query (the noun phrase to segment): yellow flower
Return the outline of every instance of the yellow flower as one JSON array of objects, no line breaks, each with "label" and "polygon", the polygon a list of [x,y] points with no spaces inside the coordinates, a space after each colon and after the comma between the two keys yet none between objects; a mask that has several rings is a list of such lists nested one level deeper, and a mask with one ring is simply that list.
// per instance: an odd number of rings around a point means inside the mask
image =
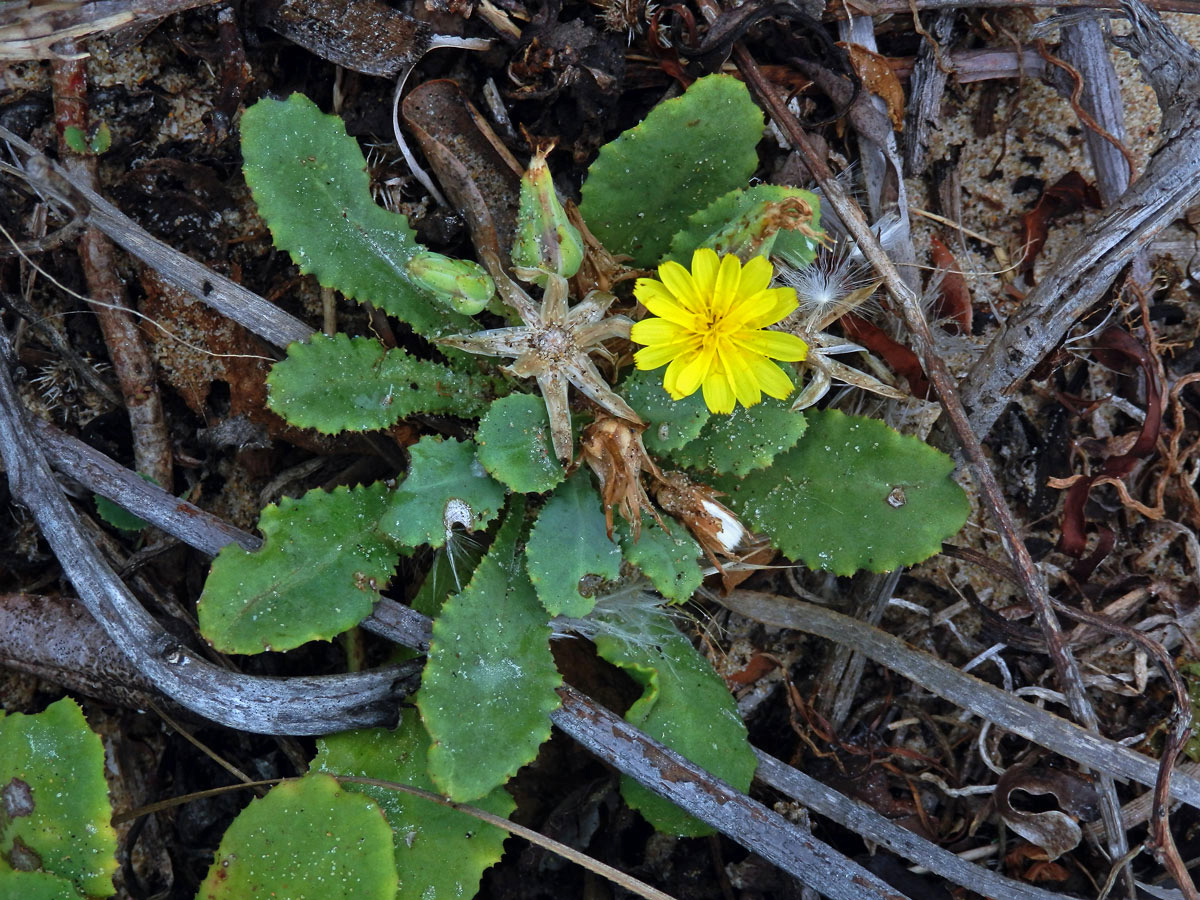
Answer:
[{"label": "yellow flower", "polygon": [[760,402],[762,393],[784,400],[793,389],[790,377],[770,360],[797,361],[805,359],[809,346],[793,334],[765,329],[786,317],[798,307],[793,288],[768,288],[774,269],[764,257],[753,257],[744,267],[733,254],[720,259],[712,249],[699,249],[693,255],[691,272],[672,260],[658,267],[659,279],[641,278],[635,284],[634,295],[656,318],[647,318],[633,325],[630,339],[646,346],[635,354],[636,368],[649,371],[668,363],[663,386],[675,401],[702,389],[705,402],[713,413],[731,413],[738,401],[748,407]]}]

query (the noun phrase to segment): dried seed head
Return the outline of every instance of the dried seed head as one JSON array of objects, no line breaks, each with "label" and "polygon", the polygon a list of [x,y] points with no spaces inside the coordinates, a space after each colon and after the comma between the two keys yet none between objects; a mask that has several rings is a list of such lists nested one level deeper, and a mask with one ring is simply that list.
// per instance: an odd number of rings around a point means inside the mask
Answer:
[{"label": "dried seed head", "polygon": [[656,478],[661,478],[661,473],[644,448],[641,436],[644,426],[637,426],[624,419],[602,414],[598,419],[583,430],[580,447],[583,458],[596,475],[600,483],[608,536],[612,538],[614,505],[629,524],[636,541],[640,536],[641,518],[643,509],[649,512],[665,531],[666,527],[658,513],[651,504],[641,481],[641,472],[648,471]]},{"label": "dried seed head", "polygon": [[718,556],[730,559],[738,549],[752,542],[753,536],[735,514],[717,500],[718,492],[707,486],[691,481],[682,471],[666,472],[653,488],[656,501],[664,511],[682,521],[717,568],[723,572]]}]

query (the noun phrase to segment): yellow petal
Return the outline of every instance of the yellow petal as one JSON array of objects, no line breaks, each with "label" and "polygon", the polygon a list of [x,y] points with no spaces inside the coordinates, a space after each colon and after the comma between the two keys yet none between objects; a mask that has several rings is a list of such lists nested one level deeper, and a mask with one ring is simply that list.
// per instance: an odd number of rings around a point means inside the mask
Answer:
[{"label": "yellow petal", "polygon": [[691,267],[693,279],[698,295],[702,298],[710,298],[715,288],[720,263],[720,259],[714,250],[710,248],[700,248],[695,251],[692,258]]},{"label": "yellow petal", "polygon": [[768,288],[773,272],[773,266],[765,257],[755,256],[746,263],[742,270],[739,293],[743,297],[748,297]]},{"label": "yellow petal", "polygon": [[732,352],[722,353],[722,367],[729,383],[738,401],[747,407],[752,406],[760,402],[762,398],[756,379],[745,361],[746,354],[734,348]]},{"label": "yellow petal", "polygon": [[690,272],[677,262],[669,261],[659,266],[658,273],[662,283],[674,296],[677,303],[692,313],[700,313],[704,308]]},{"label": "yellow petal", "polygon": [[746,360],[748,369],[752,372],[761,390],[769,396],[779,399],[785,399],[792,393],[793,387],[791,380],[780,367],[761,356],[747,354]]},{"label": "yellow petal", "polygon": [[712,413],[727,414],[732,412],[736,403],[735,395],[723,373],[719,372],[713,372],[703,381],[703,396],[706,404]]},{"label": "yellow petal", "polygon": [[678,324],[664,318],[648,318],[633,324],[630,334],[630,338],[633,342],[644,345],[656,345],[674,342],[691,335],[691,332]]},{"label": "yellow petal", "polygon": [[673,322],[686,328],[697,325],[696,317],[680,303],[664,284],[654,279],[642,278],[635,283],[634,296],[640,302],[654,315]]},{"label": "yellow petal", "polygon": [[677,392],[685,396],[692,394],[702,383],[712,369],[713,351],[706,347],[689,360],[675,379],[675,388]]},{"label": "yellow petal", "polygon": [[745,302],[754,302],[755,314],[745,317],[745,327],[752,328],[762,328],[775,324],[793,312],[798,305],[794,288],[777,288],[767,290]]},{"label": "yellow petal", "polygon": [[807,358],[808,346],[800,337],[780,331],[759,330],[739,332],[733,339],[737,345],[758,354],[775,359],[787,361],[799,361]]},{"label": "yellow petal", "polygon": [[674,343],[645,347],[634,354],[635,365],[640,370],[656,369],[679,358],[680,354],[686,352],[687,348],[685,344]]},{"label": "yellow petal", "polygon": [[732,308],[738,296],[738,288],[741,277],[741,264],[737,257],[732,255],[727,255],[722,258],[713,292],[711,303],[712,316],[717,317],[724,317]]},{"label": "yellow petal", "polygon": [[692,357],[684,355],[673,358],[664,374],[664,387],[674,400],[678,400],[695,392],[682,393],[678,389],[678,378]]}]

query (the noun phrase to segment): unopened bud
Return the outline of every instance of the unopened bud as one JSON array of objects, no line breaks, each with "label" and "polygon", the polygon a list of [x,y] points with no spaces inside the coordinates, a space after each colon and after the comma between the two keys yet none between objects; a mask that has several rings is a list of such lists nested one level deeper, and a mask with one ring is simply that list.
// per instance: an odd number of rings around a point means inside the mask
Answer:
[{"label": "unopened bud", "polygon": [[[556,193],[550,172],[545,160],[545,151],[537,151],[521,180],[519,210],[512,259],[515,266],[570,278],[580,269],[584,254],[584,244],[579,230],[570,223],[566,212]],[[536,284],[545,284],[545,275],[533,279]]]},{"label": "unopened bud", "polygon": [[406,265],[406,273],[418,285],[431,293],[441,302],[457,312],[471,316],[482,311],[496,292],[493,280],[482,266],[472,261],[454,259],[432,251],[423,251],[414,255]]}]

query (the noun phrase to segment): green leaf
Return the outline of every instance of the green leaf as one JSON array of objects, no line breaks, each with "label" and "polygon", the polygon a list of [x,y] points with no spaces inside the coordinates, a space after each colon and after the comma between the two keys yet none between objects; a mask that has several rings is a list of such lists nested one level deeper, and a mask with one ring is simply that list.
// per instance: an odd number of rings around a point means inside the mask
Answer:
[{"label": "green leaf", "polygon": [[410,449],[410,462],[408,476],[393,495],[381,523],[383,532],[402,545],[414,547],[425,543],[437,549],[446,542],[447,521],[456,522],[469,530],[481,529],[496,517],[504,502],[504,487],[490,477],[476,458],[476,444],[471,441],[445,440],[427,435]]},{"label": "green leaf", "polygon": [[663,386],[663,371],[635,371],[622,381],[621,390],[628,402],[649,424],[643,435],[643,443],[651,456],[659,456],[681,448],[698,436],[711,415],[699,391],[678,401],[673,400]]},{"label": "green leaf", "polygon": [[812,264],[817,252],[817,244],[813,239],[799,231],[791,230],[784,230],[777,233],[774,243],[769,252],[772,257],[777,257],[797,269],[802,269]]},{"label": "green leaf", "polygon": [[[600,657],[622,668],[645,689],[627,713],[624,719],[743,793],[748,790],[757,762],[733,698],[710,664],[675,627],[667,614],[643,607],[627,606],[599,614],[611,630],[598,633],[594,639]],[[650,790],[623,775],[621,791],[628,805],[640,811],[657,830],[680,836],[698,837],[714,831]]]},{"label": "green leaf", "polygon": [[538,397],[517,393],[494,401],[480,423],[476,436],[479,460],[491,475],[514,491],[520,493],[543,493],[563,481],[564,471],[552,449],[549,437],[549,421],[544,402]]},{"label": "green leaf", "polygon": [[276,246],[289,252],[302,273],[315,275],[320,283],[362,302],[368,302],[405,321],[427,338],[473,330],[472,319],[444,308],[410,279],[405,268],[411,257],[421,250],[405,217],[380,208],[371,197],[365,160],[356,141],[347,135],[343,121],[323,113],[305,96],[295,93],[285,101],[262,99],[245,111],[241,123],[245,177],[263,218],[268,221]]},{"label": "green leaf", "polygon": [[[65,697],[35,715],[13,714],[0,718],[0,858],[24,874],[39,870],[68,880],[83,894],[105,898],[115,893],[112,879],[116,869],[116,834],[110,823],[112,812],[105,779],[105,753],[100,738],[91,731],[77,702]],[[28,879],[32,892],[45,889],[46,879]],[[1,896],[26,897],[26,893],[5,893],[0,889]]]},{"label": "green leaf", "polygon": [[729,416],[715,416],[708,421],[697,439],[668,454],[677,464],[696,470],[743,475],[770,465],[777,455],[791,449],[806,431],[805,414],[791,411],[790,401],[764,397],[762,402],[749,408],[738,405]]},{"label": "green leaf", "polygon": [[257,524],[264,538],[263,546],[253,554],[232,543],[223,548],[214,561],[198,606],[200,629],[205,638],[221,652],[251,654],[272,650],[288,650],[312,640],[327,640],[361,622],[369,614],[393,574],[398,555],[393,545],[379,531],[379,521],[388,501],[388,488],[382,483],[354,488],[338,487],[331,494],[315,488],[299,499],[287,498],[264,509]]},{"label": "green leaf", "polygon": [[766,256],[785,234],[791,236],[786,244],[790,256],[795,257],[798,249],[808,254],[804,267],[815,257],[817,242],[800,232],[783,228],[785,224],[797,223],[796,212],[806,206],[811,209],[812,215],[801,222],[815,231],[819,229],[820,209],[818,197],[812,192],[796,188],[761,183],[747,189],[736,188],[690,216],[685,226],[673,237],[668,258],[689,267],[694,250],[703,247],[714,249],[720,255],[732,253],[744,258],[747,247],[759,248],[756,252]]},{"label": "green leaf", "polygon": [[82,155],[89,155],[92,153],[86,134],[83,129],[78,126],[70,125],[65,128],[63,132],[63,139],[69,149],[75,153]]},{"label": "green leaf", "polygon": [[549,715],[561,702],[555,690],[562,682],[549,648],[550,629],[544,609],[539,605],[516,547],[524,516],[523,503],[517,501],[507,515],[489,551],[462,592],[448,598],[434,624],[428,659],[416,701],[433,742],[429,755],[429,774],[442,792],[457,801],[468,802],[488,794],[536,756],[538,748],[550,735]]},{"label": "green leaf", "polygon": [[329,434],[345,431],[363,431],[385,428],[414,413],[437,413],[473,417],[486,410],[485,387],[474,378],[434,362],[413,357],[401,348],[387,350],[377,339],[336,334],[332,336],[314,334],[310,341],[289,344],[287,358],[274,365],[268,378],[268,406],[292,425]]},{"label": "green leaf", "polygon": [[5,870],[0,860],[0,897],[15,898],[22,900],[86,900],[68,879],[42,872]]},{"label": "green leaf", "polygon": [[101,519],[109,525],[122,531],[138,532],[148,527],[148,523],[109,499],[98,494],[94,494],[97,512]]},{"label": "green leaf", "polygon": [[394,900],[398,883],[394,860],[392,831],[376,803],[359,793],[346,791],[329,775],[315,774],[273,787],[266,796],[252,801],[237,817],[222,837],[215,859],[197,895],[197,900],[243,900],[275,897],[306,900]]},{"label": "green leaf", "polygon": [[[398,900],[428,900],[432,898],[467,898],[475,895],[483,872],[501,858],[507,832],[439,804],[390,789],[346,783],[345,790],[362,792],[378,803],[393,831],[395,862],[399,878]],[[312,768],[335,775],[348,775],[392,781],[431,791],[437,791],[427,772],[427,755],[431,741],[416,712],[406,712],[397,730],[371,729],[332,735],[318,740],[319,751]],[[501,786],[473,804],[505,819],[516,809],[514,801]]]},{"label": "green leaf", "polygon": [[671,601],[682,602],[690,598],[704,580],[699,560],[703,550],[680,523],[676,523],[672,532],[666,532],[649,516],[643,514],[640,537],[635,541],[628,523],[621,519],[617,520],[615,529],[622,552],[626,560],[642,571],[660,594]]},{"label": "green leaf", "polygon": [[689,217],[734,188],[744,186],[758,165],[756,146],[764,130],[763,116],[741,81],[726,75],[711,75],[695,81],[683,95],[657,105],[642,122],[602,148],[583,185],[580,211],[590,230],[611,252],[631,255],[637,267],[654,266],[668,250],[673,236]]},{"label": "green leaf", "polygon": [[777,459],[769,469],[756,472],[739,482],[731,478],[718,479],[714,485],[729,493],[728,504],[755,528],[766,532],[783,555],[840,575],[849,575],[861,568],[879,573],[914,564],[940,551],[942,541],[956,534],[971,510],[963,490],[949,477],[955,467],[951,458],[914,438],[902,435],[876,420],[827,410],[808,412],[809,428],[797,446]]},{"label": "green leaf", "polygon": [[595,596],[581,594],[581,579],[589,575],[608,580],[615,580],[620,574],[621,551],[608,537],[603,507],[586,471],[581,468],[554,492],[541,511],[529,539],[526,554],[529,575],[541,603],[552,616],[585,617],[595,604]]},{"label": "green leaf", "polygon": [[[148,523],[111,500],[98,494],[94,494],[97,512],[101,519],[109,525],[124,531],[137,532],[149,527]],[[143,473],[138,473],[142,479],[152,484],[158,484],[154,479]]]}]

